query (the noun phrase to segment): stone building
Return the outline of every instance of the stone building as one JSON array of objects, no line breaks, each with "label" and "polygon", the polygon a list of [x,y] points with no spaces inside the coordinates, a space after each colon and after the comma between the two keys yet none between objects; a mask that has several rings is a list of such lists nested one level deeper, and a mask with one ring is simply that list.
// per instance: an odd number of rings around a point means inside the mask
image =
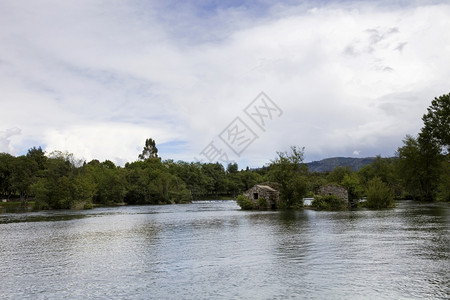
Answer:
[{"label": "stone building", "polygon": [[330,185],[321,186],[317,192],[317,195],[322,196],[330,195],[334,195],[336,196],[345,202],[348,203],[348,192],[346,188],[341,186],[335,185],[330,184]]},{"label": "stone building", "polygon": [[259,207],[259,200],[263,198],[266,200],[267,205],[266,209],[274,209],[278,207],[279,203],[279,191],[269,186],[265,185],[256,185],[251,188],[243,193],[244,196],[253,201],[255,207]]}]

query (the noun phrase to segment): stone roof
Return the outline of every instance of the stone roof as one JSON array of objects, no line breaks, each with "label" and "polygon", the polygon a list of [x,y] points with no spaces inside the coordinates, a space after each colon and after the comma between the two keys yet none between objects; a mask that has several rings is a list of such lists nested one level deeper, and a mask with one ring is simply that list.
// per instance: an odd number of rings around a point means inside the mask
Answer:
[{"label": "stone roof", "polygon": [[271,192],[275,192],[278,191],[269,186],[265,185],[256,185],[257,187]]}]

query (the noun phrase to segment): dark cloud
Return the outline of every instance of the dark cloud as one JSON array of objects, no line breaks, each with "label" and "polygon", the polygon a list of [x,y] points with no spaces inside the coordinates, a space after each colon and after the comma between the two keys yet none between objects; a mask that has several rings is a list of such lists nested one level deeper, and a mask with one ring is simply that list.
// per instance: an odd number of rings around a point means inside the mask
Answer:
[{"label": "dark cloud", "polygon": [[[23,131],[2,131],[0,135],[0,150],[22,152],[33,146],[23,141],[34,141],[48,150],[67,150],[85,158],[113,159],[119,164],[136,158],[146,138],[152,137],[165,148],[167,158],[191,160],[235,118],[263,90],[285,113],[264,132],[258,132],[259,137],[240,158],[251,164],[267,162],[278,151],[287,150],[291,144],[306,146],[307,155],[319,159],[328,156],[348,156],[359,150],[361,156],[391,153],[405,133],[415,133],[420,127],[420,118],[432,98],[448,87],[449,65],[448,36],[441,33],[450,30],[445,22],[450,12],[449,5],[434,6],[403,4],[386,7],[387,1],[319,1],[285,1],[275,4],[271,1],[187,1],[118,1],[106,7],[102,1],[54,1],[31,3],[12,1],[0,3],[0,55],[1,109],[0,128],[20,127]],[[187,141],[182,146],[173,141]]]}]

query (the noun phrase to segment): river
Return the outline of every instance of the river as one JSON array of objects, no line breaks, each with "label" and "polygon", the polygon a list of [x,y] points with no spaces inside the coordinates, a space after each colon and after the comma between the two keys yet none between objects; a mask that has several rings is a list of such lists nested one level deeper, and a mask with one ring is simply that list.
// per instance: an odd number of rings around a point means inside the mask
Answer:
[{"label": "river", "polygon": [[400,201],[395,209],[375,211],[363,210],[340,212],[319,212],[311,210],[283,211],[241,211],[234,201],[207,201],[183,205],[114,207],[80,211],[56,211],[0,214],[0,299],[421,299],[450,299],[450,204],[420,204],[410,201]]}]

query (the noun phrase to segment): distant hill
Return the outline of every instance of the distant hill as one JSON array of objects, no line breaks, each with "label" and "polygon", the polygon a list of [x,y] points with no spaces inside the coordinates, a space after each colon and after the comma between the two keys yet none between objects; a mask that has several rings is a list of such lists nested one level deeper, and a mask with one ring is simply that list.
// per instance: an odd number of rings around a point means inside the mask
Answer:
[{"label": "distant hill", "polygon": [[340,157],[334,157],[332,158],[327,158],[319,161],[315,161],[308,163],[306,163],[310,172],[323,172],[332,171],[336,167],[340,166],[344,167],[349,166],[352,171],[357,171],[362,167],[371,163],[375,160],[375,157],[360,158]]}]

